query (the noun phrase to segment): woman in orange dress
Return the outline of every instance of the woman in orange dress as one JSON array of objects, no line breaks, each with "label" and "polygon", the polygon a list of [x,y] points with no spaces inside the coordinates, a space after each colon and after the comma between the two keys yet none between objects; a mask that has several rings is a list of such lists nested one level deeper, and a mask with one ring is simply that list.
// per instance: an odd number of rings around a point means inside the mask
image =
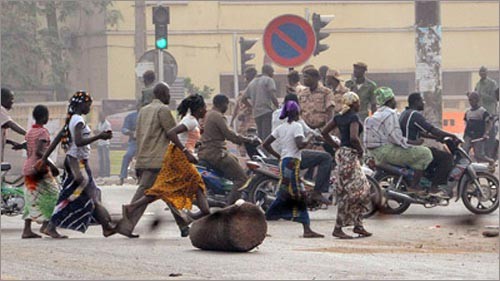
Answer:
[{"label": "woman in orange dress", "polygon": [[190,210],[195,200],[201,211],[196,219],[209,213],[209,208],[206,196],[206,188],[201,176],[195,166],[198,161],[194,154],[195,146],[201,135],[200,130],[199,120],[205,116],[207,110],[203,97],[197,94],[188,97],[182,101],[177,110],[182,119],[178,125],[167,132],[167,136],[171,142],[165,155],[162,167],[154,184],[151,188],[145,191],[145,195],[129,205],[123,205],[123,218],[128,220],[128,214],[133,213],[135,209],[141,206],[149,204],[160,199],[170,204],[179,210],[185,209]]}]

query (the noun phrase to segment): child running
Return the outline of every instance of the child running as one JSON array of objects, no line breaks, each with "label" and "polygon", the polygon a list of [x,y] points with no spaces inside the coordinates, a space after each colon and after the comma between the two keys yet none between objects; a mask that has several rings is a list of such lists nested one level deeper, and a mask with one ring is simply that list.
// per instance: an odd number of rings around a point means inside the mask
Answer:
[{"label": "child running", "polygon": [[[35,123],[27,133],[25,137],[27,148],[27,157],[23,167],[23,174],[25,177],[24,193],[25,191],[25,206],[23,218],[26,221],[22,235],[22,239],[35,238],[41,238],[41,236],[33,232],[31,228],[32,221],[42,224],[40,232],[48,235],[46,229],[57,201],[59,189],[53,176],[57,176],[58,172],[57,168],[53,169],[44,169],[40,171],[35,170],[34,165],[43,155],[50,144],[50,135],[48,130],[43,126],[47,124],[49,117],[49,112],[47,107],[43,105],[37,105],[33,111],[33,116]],[[61,238],[68,238],[59,234],[54,229],[54,234]]]},{"label": "child running", "polygon": [[110,215],[101,202],[99,196],[100,191],[96,185],[92,175],[89,163],[90,153],[90,144],[98,140],[107,140],[112,138],[112,131],[105,131],[91,137],[91,130],[86,124],[83,116],[89,114],[91,109],[92,101],[91,95],[84,91],[78,91],[72,97],[69,102],[66,121],[64,127],[54,140],[40,160],[36,164],[37,167],[43,167],[47,162],[48,155],[55,149],[55,145],[60,141],[66,153],[64,164],[65,175],[62,185],[62,189],[59,195],[58,201],[46,230],[46,234],[54,238],[63,238],[55,232],[55,227],[70,229],[84,233],[93,221],[97,221],[102,227],[103,236],[107,237],[116,233],[115,226],[112,224]]}]

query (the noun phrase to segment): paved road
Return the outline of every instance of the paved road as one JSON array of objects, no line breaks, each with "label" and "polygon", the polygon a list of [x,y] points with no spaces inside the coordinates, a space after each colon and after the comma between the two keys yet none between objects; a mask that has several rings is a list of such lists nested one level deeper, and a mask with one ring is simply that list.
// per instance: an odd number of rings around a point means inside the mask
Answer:
[{"label": "paved road", "polygon": [[[147,211],[137,228],[142,238],[133,240],[117,236],[103,239],[99,227],[93,227],[85,234],[61,230],[71,238],[63,241],[48,238],[29,240],[20,240],[23,223],[20,217],[1,217],[1,280],[32,279],[115,279],[267,279],[486,279],[499,280],[499,238],[483,238],[481,234],[485,225],[498,225],[499,212],[484,216],[471,215],[459,201],[445,208],[426,209],[420,206],[413,206],[402,216],[377,216],[365,221],[366,228],[374,233],[373,237],[363,239],[339,240],[330,236],[334,223],[335,209],[312,212],[312,228],[326,235],[326,238],[311,240],[300,238],[301,228],[299,224],[282,221],[268,223],[270,235],[261,246],[249,253],[225,253],[201,251],[192,246],[189,239],[181,237],[169,212],[164,212],[164,203],[156,202]],[[120,205],[131,199],[135,186],[110,186],[103,189],[104,200],[113,216],[120,217]],[[163,220],[156,230],[151,232],[149,227],[156,217]]]}]

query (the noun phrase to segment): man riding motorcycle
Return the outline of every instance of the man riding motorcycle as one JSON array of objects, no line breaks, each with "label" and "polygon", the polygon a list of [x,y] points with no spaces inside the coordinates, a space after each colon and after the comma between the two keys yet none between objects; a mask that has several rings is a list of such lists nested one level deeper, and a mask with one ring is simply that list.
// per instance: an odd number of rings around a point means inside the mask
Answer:
[{"label": "man riding motorcycle", "polygon": [[239,163],[238,158],[227,150],[226,139],[236,144],[251,143],[259,142],[257,140],[242,136],[234,132],[228,125],[224,113],[228,110],[229,99],[224,95],[220,94],[213,97],[213,109],[206,114],[203,127],[203,132],[200,140],[201,144],[199,148],[198,155],[199,159],[205,161],[218,170],[222,171],[225,177],[233,181],[234,185],[232,190],[227,199],[227,204],[232,204],[240,198],[241,194],[241,189],[247,180],[247,176],[244,170]]},{"label": "man riding motorcycle", "polygon": [[[449,137],[456,138],[456,136],[441,130],[429,123],[421,113],[424,109],[424,101],[420,93],[416,92],[409,95],[408,98],[408,106],[401,114],[399,120],[403,136],[412,141],[423,142],[422,137],[427,138],[434,138],[441,139],[445,137]],[[448,175],[453,167],[453,156],[449,153],[443,150],[433,147],[429,147],[432,153],[433,159],[428,168],[435,170],[432,180],[432,186],[430,192],[441,197],[445,197],[449,195],[448,192],[442,192],[438,189],[438,185],[446,185]]]},{"label": "man riding motorcycle", "polygon": [[398,115],[395,109],[396,105],[395,97],[392,89],[385,87],[381,87],[375,90],[376,100],[379,107],[377,111],[370,117],[365,120],[365,132],[363,138],[364,144],[370,155],[374,156],[376,163],[379,165],[384,163],[411,168],[415,171],[412,180],[408,189],[409,192],[420,192],[421,189],[419,183],[426,169],[432,161],[432,154],[429,148],[421,146],[421,141],[410,140],[404,137],[401,130]]}]

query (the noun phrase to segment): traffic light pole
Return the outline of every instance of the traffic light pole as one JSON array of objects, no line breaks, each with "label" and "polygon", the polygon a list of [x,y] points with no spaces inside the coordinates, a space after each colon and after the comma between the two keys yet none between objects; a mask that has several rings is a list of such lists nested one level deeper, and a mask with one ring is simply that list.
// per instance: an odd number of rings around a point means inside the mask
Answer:
[{"label": "traffic light pole", "polygon": [[[163,56],[163,52],[160,48],[158,51],[158,81],[164,82],[164,77]],[[171,86],[170,84],[169,86]]]},{"label": "traffic light pole", "polygon": [[237,34],[235,33],[233,33],[233,69],[234,89],[234,94],[235,102],[238,98],[239,90],[238,71],[238,57],[237,38]]}]

